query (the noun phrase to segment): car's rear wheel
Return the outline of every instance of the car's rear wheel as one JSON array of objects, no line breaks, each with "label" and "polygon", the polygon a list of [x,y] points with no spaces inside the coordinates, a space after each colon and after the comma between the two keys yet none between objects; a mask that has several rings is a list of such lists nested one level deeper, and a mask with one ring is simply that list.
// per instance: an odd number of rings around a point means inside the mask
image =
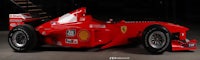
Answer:
[{"label": "car's rear wheel", "polygon": [[169,33],[166,28],[163,27],[158,25],[154,25],[149,27],[143,32],[142,40],[143,38],[143,44],[145,48],[146,50],[147,48],[147,51],[153,54],[162,54],[168,47],[170,43],[170,37]]},{"label": "car's rear wheel", "polygon": [[33,27],[29,25],[28,25],[24,24],[26,25],[21,25],[17,26],[10,31],[8,37],[8,42],[11,48],[15,51],[19,52],[23,52],[28,51],[36,47],[38,43],[38,39],[35,31]]}]

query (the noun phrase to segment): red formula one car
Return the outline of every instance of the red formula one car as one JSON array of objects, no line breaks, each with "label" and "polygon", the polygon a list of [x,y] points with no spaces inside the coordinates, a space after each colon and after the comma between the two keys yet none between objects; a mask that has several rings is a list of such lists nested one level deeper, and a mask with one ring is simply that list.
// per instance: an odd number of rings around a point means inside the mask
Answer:
[{"label": "red formula one car", "polygon": [[112,20],[105,22],[95,19],[90,15],[86,14],[86,9],[87,8],[83,7],[66,14],[62,16],[46,22],[42,24],[28,24],[39,19],[32,18],[27,14],[10,14],[10,31],[8,39],[9,44],[14,51],[22,52],[30,50],[36,47],[38,47],[39,42],[43,42],[50,45],[56,45],[65,47],[80,48],[92,48],[97,46],[101,46],[101,49],[104,49],[112,47],[126,44],[131,43],[130,38],[140,38],[135,40],[140,40],[143,44],[146,50],[152,53],[156,54],[160,54],[167,50],[167,49],[171,49],[172,51],[189,50],[193,50],[197,49],[196,45],[197,41],[193,39],[189,41],[186,37],[186,33],[189,29],[185,27],[178,25],[170,23],[157,21],[128,21],[122,20],[119,22],[112,22]]}]

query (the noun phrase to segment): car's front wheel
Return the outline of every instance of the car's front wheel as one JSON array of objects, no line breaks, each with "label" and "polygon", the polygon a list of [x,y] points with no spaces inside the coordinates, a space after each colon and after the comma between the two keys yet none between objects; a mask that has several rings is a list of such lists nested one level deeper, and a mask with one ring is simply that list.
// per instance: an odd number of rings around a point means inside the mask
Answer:
[{"label": "car's front wheel", "polygon": [[20,52],[24,52],[32,49],[36,47],[38,43],[38,41],[36,33],[33,27],[29,25],[28,25],[24,24],[26,25],[21,25],[17,26],[10,31],[8,37],[8,42],[11,48],[15,51]]},{"label": "car's front wheel", "polygon": [[168,47],[170,43],[170,37],[169,33],[166,28],[163,27],[158,25],[154,25],[149,27],[143,32],[143,37],[142,35],[143,40],[143,44],[144,46],[147,50],[148,51],[153,54],[162,54]]}]

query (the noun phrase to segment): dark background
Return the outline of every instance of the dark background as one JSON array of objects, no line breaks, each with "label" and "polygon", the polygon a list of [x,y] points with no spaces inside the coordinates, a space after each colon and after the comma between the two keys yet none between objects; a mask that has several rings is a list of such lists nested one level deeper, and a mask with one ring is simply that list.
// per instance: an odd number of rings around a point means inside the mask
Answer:
[{"label": "dark background", "polygon": [[[182,23],[184,24],[185,22],[190,23],[197,23],[199,22],[200,14],[200,5],[198,1],[196,0],[132,0],[108,0],[110,1],[104,0],[80,0],[29,0],[31,1],[35,4],[38,5],[50,15],[54,18],[60,16],[77,8],[81,6],[87,6],[88,8],[88,13],[93,15],[96,18],[102,20],[106,20],[109,18],[119,19],[134,20],[158,20],[170,22],[175,23]],[[21,10],[17,8],[8,0],[0,0],[0,30],[8,30],[8,14],[11,13],[19,13],[20,11]]]},{"label": "dark background", "polygon": [[7,11],[9,6],[7,6],[8,1],[6,0],[0,0],[0,30],[8,30],[8,11]]}]

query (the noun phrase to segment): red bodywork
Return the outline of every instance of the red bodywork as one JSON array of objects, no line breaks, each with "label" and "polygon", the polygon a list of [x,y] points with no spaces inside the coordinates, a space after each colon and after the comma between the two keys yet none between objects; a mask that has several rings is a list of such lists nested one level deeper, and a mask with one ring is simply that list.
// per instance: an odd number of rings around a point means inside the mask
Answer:
[{"label": "red bodywork", "polygon": [[[35,30],[39,32],[40,34],[44,36],[43,41],[44,39],[45,43],[52,45],[57,45],[66,47],[79,48],[90,48],[98,46],[102,46],[101,49],[109,48],[109,47],[127,44],[130,43],[128,39],[131,38],[136,38],[141,37],[144,30],[148,27],[155,24],[160,25],[166,28],[170,33],[172,36],[174,33],[178,33],[179,37],[178,38],[180,39],[176,40],[171,40],[172,47],[172,51],[187,50],[193,50],[197,49],[196,45],[197,41],[193,39],[194,40],[187,40],[186,37],[186,33],[189,29],[185,27],[178,25],[173,24],[171,23],[156,21],[125,21],[123,20],[119,22],[115,23],[110,23],[113,21],[104,22],[95,19],[90,15],[86,15],[86,8],[84,7],[78,9],[66,14],[62,16],[49,21],[43,24],[36,27]],[[31,22],[30,20],[27,22]],[[13,25],[11,28],[12,29]]]}]

